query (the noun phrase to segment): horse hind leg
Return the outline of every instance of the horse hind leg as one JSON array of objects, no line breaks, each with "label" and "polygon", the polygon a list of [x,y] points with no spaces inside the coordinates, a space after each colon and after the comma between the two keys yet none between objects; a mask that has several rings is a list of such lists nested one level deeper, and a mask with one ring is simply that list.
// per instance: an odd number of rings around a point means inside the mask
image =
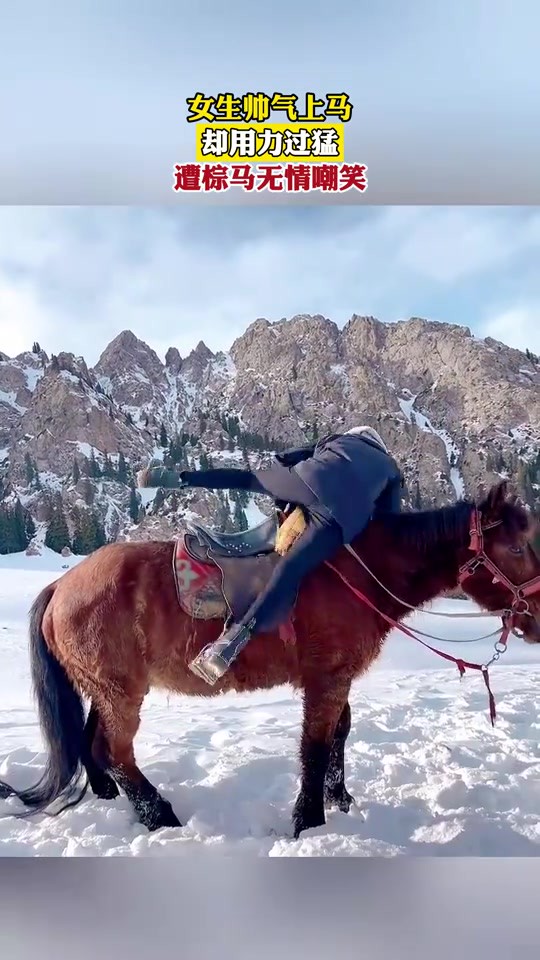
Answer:
[{"label": "horse hind leg", "polygon": [[92,704],[86,723],[84,733],[84,746],[82,759],[92,791],[99,799],[114,799],[120,795],[117,785],[104,768],[104,757],[106,753],[103,742],[104,738],[97,709]]},{"label": "horse hind leg", "polygon": [[181,823],[176,816],[170,803],[160,795],[158,791],[142,773],[135,763],[133,744],[140,722],[140,710],[143,700],[142,696],[135,700],[125,695],[115,699],[114,703],[108,704],[106,710],[100,709],[100,723],[103,733],[103,743],[105,747],[105,755],[100,758],[100,765],[104,765],[118,786],[122,789],[133,806],[139,821],[151,831],[166,827],[180,827]]},{"label": "horse hind leg", "polygon": [[324,783],[324,798],[327,804],[337,806],[340,811],[347,813],[355,802],[354,797],[346,790],[345,781],[344,762],[345,744],[351,728],[351,712],[348,700],[340,716],[335,732]]}]

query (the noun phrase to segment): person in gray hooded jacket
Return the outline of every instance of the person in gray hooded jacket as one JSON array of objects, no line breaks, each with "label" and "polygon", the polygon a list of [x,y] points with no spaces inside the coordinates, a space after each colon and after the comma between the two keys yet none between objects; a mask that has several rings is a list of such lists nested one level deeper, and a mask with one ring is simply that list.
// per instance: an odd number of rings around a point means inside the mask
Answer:
[{"label": "person in gray hooded jacket", "polygon": [[228,626],[217,640],[203,649],[190,665],[190,669],[211,685],[220,679],[255,632],[266,632],[276,628],[285,612],[291,607],[302,579],[324,561],[330,559],[344,543],[349,543],[363,531],[372,517],[381,512],[400,512],[402,474],[378,433],[372,427],[356,427],[344,433],[335,433],[322,438],[314,445],[278,453],[269,467],[259,470],[219,469],[181,472],[175,475],[160,468],[144,471],[144,486],[195,486],[210,489],[241,489],[270,495],[281,508],[286,504],[303,507],[307,522],[305,529],[276,566],[270,579],[240,622]]}]

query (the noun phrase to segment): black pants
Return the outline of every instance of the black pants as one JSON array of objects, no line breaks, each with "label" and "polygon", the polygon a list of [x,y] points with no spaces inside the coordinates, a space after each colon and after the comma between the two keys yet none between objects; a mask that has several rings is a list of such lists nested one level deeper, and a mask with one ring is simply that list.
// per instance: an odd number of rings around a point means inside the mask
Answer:
[{"label": "black pants", "polygon": [[300,505],[305,508],[308,522],[306,529],[276,566],[270,579],[241,621],[242,625],[255,621],[253,631],[265,632],[276,628],[286,615],[294,602],[297,591],[303,578],[326,560],[331,558],[344,543],[341,529],[325,510],[307,485],[290,469],[279,465],[253,472],[247,470],[225,469],[192,472],[184,471],[182,475],[190,485],[214,489],[238,488],[265,494],[284,504]]},{"label": "black pants", "polygon": [[317,503],[316,497],[310,489],[292,469],[277,463],[265,469],[253,471],[245,469],[223,468],[195,471],[182,471],[181,476],[191,486],[209,489],[241,489],[270,496],[277,502],[281,504],[293,503],[307,508]]},{"label": "black pants", "polygon": [[254,632],[265,632],[276,628],[286,615],[294,602],[297,591],[304,577],[326,560],[330,560],[343,544],[341,528],[333,521],[328,521],[315,510],[307,509],[308,526],[276,566],[270,579],[241,621],[244,625],[255,619]]}]

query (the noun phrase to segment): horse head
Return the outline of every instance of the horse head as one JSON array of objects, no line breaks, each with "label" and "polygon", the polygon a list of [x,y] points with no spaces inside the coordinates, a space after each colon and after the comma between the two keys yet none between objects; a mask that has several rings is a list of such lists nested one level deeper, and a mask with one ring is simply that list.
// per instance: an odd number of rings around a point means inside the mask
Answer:
[{"label": "horse head", "polygon": [[482,608],[489,611],[507,610],[512,629],[518,629],[528,643],[540,643],[540,559],[532,545],[532,539],[538,531],[538,523],[517,497],[509,495],[507,482],[503,481],[492,488],[486,497],[478,502],[472,512],[471,537],[468,553],[460,569],[460,580],[464,591]]}]

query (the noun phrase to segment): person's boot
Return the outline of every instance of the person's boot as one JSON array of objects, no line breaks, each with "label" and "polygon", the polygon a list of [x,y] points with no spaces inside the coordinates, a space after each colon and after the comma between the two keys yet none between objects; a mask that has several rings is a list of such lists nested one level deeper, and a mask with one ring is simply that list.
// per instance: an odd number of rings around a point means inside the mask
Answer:
[{"label": "person's boot", "polygon": [[223,632],[221,636],[214,642],[206,646],[189,665],[190,670],[210,685],[214,685],[227,671],[238,655],[248,642],[251,636],[253,624],[253,620],[250,624],[243,626],[234,624]]}]

